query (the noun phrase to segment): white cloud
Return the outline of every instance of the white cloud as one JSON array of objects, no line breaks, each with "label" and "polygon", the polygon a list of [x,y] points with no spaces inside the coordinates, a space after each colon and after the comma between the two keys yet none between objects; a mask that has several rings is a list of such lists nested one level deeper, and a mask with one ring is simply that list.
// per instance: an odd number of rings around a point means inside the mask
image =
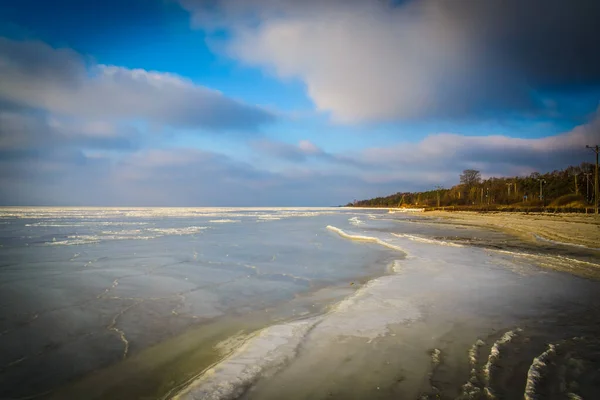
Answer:
[{"label": "white cloud", "polygon": [[590,122],[576,127],[569,131],[558,135],[532,139],[524,139],[500,135],[488,136],[468,136],[452,133],[441,133],[429,135],[420,142],[401,142],[395,145],[377,148],[367,148],[360,151],[341,153],[331,153],[319,148],[318,157],[313,158],[318,163],[311,163],[307,153],[300,150],[300,146],[279,142],[261,142],[261,146],[254,147],[263,156],[286,160],[297,165],[288,169],[285,173],[291,173],[292,180],[296,176],[309,176],[318,173],[322,176],[341,177],[361,182],[358,186],[368,183],[381,187],[397,184],[397,190],[405,191],[427,189],[439,184],[450,186],[456,184],[462,170],[471,168],[480,169],[485,176],[504,176],[527,175],[535,171],[544,172],[592,161],[591,153],[585,149],[585,144],[596,143],[600,140],[600,110]]},{"label": "white cloud", "polygon": [[[200,0],[179,0],[192,13],[195,24],[208,29],[226,29],[231,39],[223,44],[227,53],[245,63],[266,69],[283,78],[298,78],[306,84],[308,94],[318,109],[331,114],[335,120],[347,123],[429,117],[461,117],[484,116],[491,112],[559,113],[554,103],[550,108],[548,99],[538,100],[536,91],[546,88],[577,86],[584,82],[600,84],[600,59],[591,49],[595,48],[594,36],[600,34],[595,21],[600,17],[600,7],[591,0],[559,2],[548,8],[545,1],[497,0],[482,1],[476,0],[414,0],[395,4],[391,1],[331,0],[327,1],[261,0],[218,0],[210,3]],[[578,48],[591,50],[573,52],[573,42],[578,43]]]},{"label": "white cloud", "polygon": [[260,153],[268,155],[277,158],[284,159],[295,162],[301,161],[302,162],[307,160],[311,156],[319,157],[320,156],[326,156],[322,149],[321,149],[313,143],[307,140],[301,140],[297,145],[283,142],[263,139],[250,142],[251,147]]},{"label": "white cloud", "polygon": [[569,131],[558,135],[532,139],[515,138],[501,135],[485,136],[466,136],[458,134],[442,133],[430,135],[418,143],[399,144],[391,147],[366,149],[359,154],[354,155],[358,161],[381,168],[391,168],[403,173],[416,169],[420,171],[443,171],[442,176],[451,171],[455,177],[462,170],[468,168],[479,169],[488,176],[505,176],[529,174],[534,171],[543,172],[591,161],[588,153],[585,148],[585,144],[596,143],[600,138],[600,112],[590,122],[576,127]]},{"label": "white cloud", "polygon": [[[450,40],[455,33],[444,30],[444,26],[433,18],[413,19],[400,13],[389,12],[385,7],[360,7],[330,11],[314,15],[264,21],[258,29],[240,29],[229,49],[231,54],[250,64],[271,68],[281,77],[299,77],[306,83],[308,93],[320,111],[330,111],[335,119],[344,122],[355,122],[365,120],[381,120],[419,116],[432,107],[436,107],[442,77],[449,78],[442,72],[458,70],[462,59],[459,40]],[[427,43],[419,45],[419,38],[427,38]]]},{"label": "white cloud", "polygon": [[81,56],[70,50],[53,48],[41,42],[19,42],[0,38],[0,99],[25,107],[40,109],[56,114],[95,119],[143,119],[156,123],[179,127],[190,127],[211,129],[256,130],[258,126],[274,119],[272,114],[258,107],[245,104],[229,98],[217,91],[203,87],[176,75],[114,66],[87,64]]}]

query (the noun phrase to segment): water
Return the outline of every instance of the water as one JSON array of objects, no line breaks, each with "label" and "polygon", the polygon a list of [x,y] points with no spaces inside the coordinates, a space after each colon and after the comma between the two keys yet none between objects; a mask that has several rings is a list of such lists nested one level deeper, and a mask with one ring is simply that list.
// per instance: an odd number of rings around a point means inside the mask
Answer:
[{"label": "water", "polygon": [[598,283],[554,270],[600,268],[598,252],[545,243],[524,243],[503,234],[380,211],[337,209],[107,209],[8,208],[0,210],[0,399],[33,396],[63,398],[160,398],[165,397],[227,399],[400,398],[528,398],[594,394],[598,388],[599,345],[595,339],[599,333]]}]

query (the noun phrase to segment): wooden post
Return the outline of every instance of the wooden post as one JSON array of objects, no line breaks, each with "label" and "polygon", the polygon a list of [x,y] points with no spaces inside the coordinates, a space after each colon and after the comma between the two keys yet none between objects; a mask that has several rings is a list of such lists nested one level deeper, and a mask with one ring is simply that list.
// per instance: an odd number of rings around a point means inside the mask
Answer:
[{"label": "wooden post", "polygon": [[598,215],[599,211],[599,191],[599,183],[598,185],[599,179],[598,175],[599,173],[599,160],[600,146],[598,145],[592,146],[586,145],[586,148],[590,148],[591,149],[595,152],[596,156],[595,177],[595,214]]}]

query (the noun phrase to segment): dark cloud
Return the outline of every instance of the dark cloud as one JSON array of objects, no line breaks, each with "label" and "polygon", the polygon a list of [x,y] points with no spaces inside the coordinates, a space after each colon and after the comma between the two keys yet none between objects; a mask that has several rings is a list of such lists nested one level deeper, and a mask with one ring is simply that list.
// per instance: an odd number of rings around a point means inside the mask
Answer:
[{"label": "dark cloud", "polygon": [[62,115],[102,119],[144,119],[150,122],[178,127],[201,128],[211,130],[232,130],[255,131],[260,125],[274,120],[274,116],[268,111],[230,99],[221,93],[195,84],[190,81],[175,75],[138,69],[133,70],[120,67],[100,65],[86,65],[82,57],[68,49],[54,49],[40,42],[16,42],[0,37],[0,74],[3,78],[0,82],[0,101],[26,107],[44,110]]},{"label": "dark cloud", "polygon": [[564,101],[555,101],[562,95],[568,95],[572,101],[584,91],[596,93],[596,101],[587,102],[579,113],[588,112],[597,107],[600,96],[600,54],[597,43],[600,32],[600,3],[596,0],[416,0],[399,2],[363,1],[223,0],[207,3],[201,0],[181,0],[182,5],[191,11],[198,26],[228,30],[231,38],[226,47],[228,54],[247,63],[265,68],[282,77],[298,77],[306,83],[309,95],[319,110],[330,112],[338,121],[349,122],[430,118],[475,118],[527,116],[542,116],[546,118],[571,117]]},{"label": "dark cloud", "polygon": [[140,134],[135,128],[102,122],[94,122],[66,119],[59,119],[45,113],[29,114],[0,110],[0,150],[7,154],[41,157],[50,152],[55,152],[61,149],[87,149],[125,151],[133,151],[139,147]]},{"label": "dark cloud", "polygon": [[451,2],[436,0],[449,20],[464,23],[464,28],[479,44],[478,51],[485,51],[486,46],[493,61],[505,64],[506,68],[518,72],[524,76],[525,82],[533,88],[572,89],[590,85],[600,85],[600,54],[597,50],[600,33],[600,2],[593,0],[530,0],[526,1],[512,0],[496,0],[488,1],[462,0]]}]

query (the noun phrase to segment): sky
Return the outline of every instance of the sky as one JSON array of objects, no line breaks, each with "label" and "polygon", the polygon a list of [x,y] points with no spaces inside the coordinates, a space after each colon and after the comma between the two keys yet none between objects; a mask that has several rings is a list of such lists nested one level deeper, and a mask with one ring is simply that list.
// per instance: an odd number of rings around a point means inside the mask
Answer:
[{"label": "sky", "polygon": [[550,171],[593,161],[595,155],[584,146],[600,144],[600,3],[596,0],[303,0],[54,0],[0,0],[0,205],[113,206],[328,206],[395,193],[454,186],[463,169],[479,169],[483,176],[511,176]]}]

